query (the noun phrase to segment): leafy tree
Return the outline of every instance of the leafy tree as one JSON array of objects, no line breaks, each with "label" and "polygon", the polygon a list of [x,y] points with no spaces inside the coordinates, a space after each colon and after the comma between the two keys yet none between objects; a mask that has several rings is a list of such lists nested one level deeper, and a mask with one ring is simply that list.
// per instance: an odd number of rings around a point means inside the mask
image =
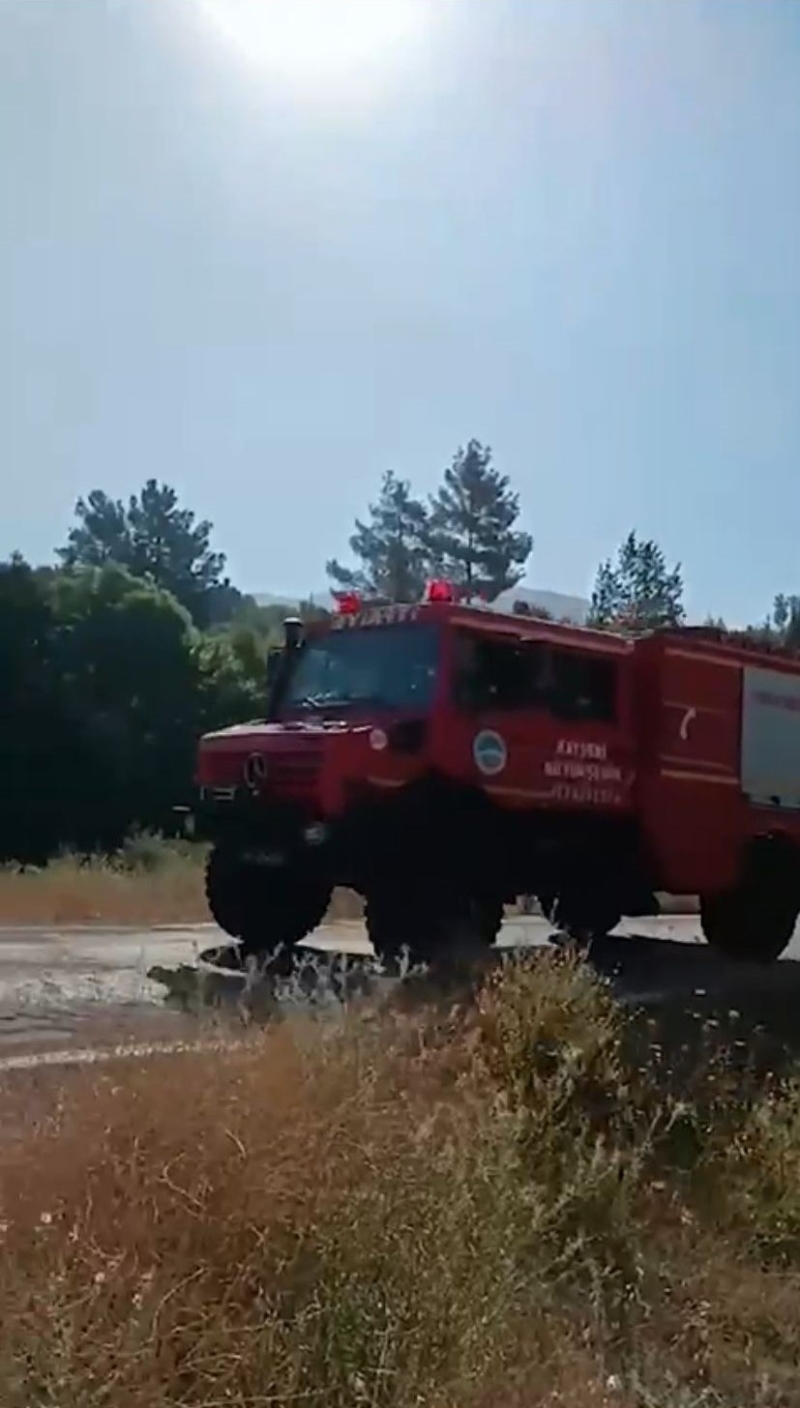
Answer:
[{"label": "leafy tree", "polygon": [[191,795],[197,736],[203,731],[263,712],[264,654],[259,642],[198,633],[185,609],[166,591],[116,565],[65,570],[33,569],[16,557],[0,569],[0,857],[40,862],[65,845],[82,850],[113,849],[136,826],[168,831],[174,823],[173,806]]},{"label": "leafy tree", "polygon": [[349,540],[350,549],[360,565],[351,568],[331,559],[326,565],[327,574],[336,588],[356,590],[368,595],[378,595],[400,603],[420,600],[428,571],[427,514],[425,506],[411,494],[410,484],[388,471],[384,476],[377,501],[368,506],[369,521],[356,520],[355,531]]},{"label": "leafy tree", "polygon": [[[740,640],[770,649],[787,645],[795,650],[800,644],[798,634],[799,620],[795,619],[800,605],[800,598],[784,598],[779,596],[775,600],[773,612],[765,617],[761,622],[748,624],[742,628],[730,628],[722,618],[709,617],[704,625],[735,643]],[[792,601],[797,601],[798,607],[793,610],[791,605]]]},{"label": "leafy tree", "polygon": [[793,649],[800,647],[800,597],[793,595],[778,594],[774,601],[771,621],[775,631],[781,643]]},{"label": "leafy tree", "polygon": [[329,619],[330,613],[324,608],[311,601],[303,600],[297,603],[258,605],[255,601],[249,600],[237,612],[230,625],[230,631],[235,634],[241,631],[250,631],[259,642],[262,650],[281,643],[283,636],[283,625],[288,616],[297,616],[304,624]]},{"label": "leafy tree", "polygon": [[800,647],[800,597],[794,595],[778,594],[774,599],[772,610],[763,621],[756,624],[747,624],[743,633],[746,638],[754,643],[769,647],[781,646],[796,650]]},{"label": "leafy tree", "polygon": [[40,575],[16,554],[9,562],[0,564],[0,794],[0,860],[25,851],[32,860],[41,861],[47,858],[50,837],[59,829],[52,815],[54,808],[52,780],[61,764],[59,748],[62,740],[57,679],[53,667],[52,650],[55,627],[54,615]]},{"label": "leafy tree", "polygon": [[230,636],[208,635],[200,638],[195,657],[199,670],[199,691],[196,703],[196,719],[193,738],[204,732],[264,715],[266,682],[265,655],[258,637],[246,628],[232,630]]},{"label": "leafy tree", "polygon": [[514,528],[519,515],[519,498],[510,488],[509,480],[493,466],[491,449],[472,439],[465,449],[460,447],[444,476],[444,482],[431,503],[429,542],[431,557],[438,571],[463,589],[466,596],[482,596],[490,601],[519,582],[532,548],[532,538]]},{"label": "leafy tree", "polygon": [[210,549],[211,524],[205,520],[197,522],[193,512],[180,507],[175,489],[149,478],[139,495],[132,495],[126,505],[97,489],[76,502],[76,521],[58,555],[65,567],[97,567],[114,563],[170,592],[200,626],[230,618],[242,597],[224,576],[225,556]]},{"label": "leafy tree", "polygon": [[199,678],[196,656],[197,634],[186,611],[167,592],[113,564],[59,574],[49,588],[57,623],[52,659],[60,682],[59,699],[66,740],[62,765],[57,769],[65,813],[64,828],[69,839],[82,849],[112,847],[134,825],[168,829],[172,821],[172,807],[186,798],[193,760]]},{"label": "leafy tree", "polygon": [[598,570],[591,602],[589,625],[635,632],[682,624],[684,619],[682,570],[679,564],[669,570],[662,550],[653,539],[640,539],[633,530],[621,546],[615,562],[605,561]]}]

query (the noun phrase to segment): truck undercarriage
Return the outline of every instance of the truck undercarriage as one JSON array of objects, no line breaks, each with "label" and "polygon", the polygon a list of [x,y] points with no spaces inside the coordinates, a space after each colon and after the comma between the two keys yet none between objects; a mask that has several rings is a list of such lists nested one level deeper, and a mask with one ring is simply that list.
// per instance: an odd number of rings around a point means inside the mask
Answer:
[{"label": "truck undercarriage", "polygon": [[405,950],[413,961],[430,962],[454,946],[491,945],[498,935],[505,906],[522,894],[535,894],[556,926],[586,939],[614,928],[623,914],[651,914],[657,911],[634,826],[625,818],[612,827],[590,815],[555,816],[536,812],[505,812],[477,789],[457,786],[432,774],[389,794],[367,796],[332,820],[318,820],[293,804],[250,797],[244,789],[224,802],[206,801],[197,814],[197,834],[213,840],[206,876],[208,906],[221,929],[240,942],[241,956],[269,957],[277,967],[291,964],[291,949],[322,921],[335,886],[350,888],[363,897],[369,936],[382,963],[393,966]]}]

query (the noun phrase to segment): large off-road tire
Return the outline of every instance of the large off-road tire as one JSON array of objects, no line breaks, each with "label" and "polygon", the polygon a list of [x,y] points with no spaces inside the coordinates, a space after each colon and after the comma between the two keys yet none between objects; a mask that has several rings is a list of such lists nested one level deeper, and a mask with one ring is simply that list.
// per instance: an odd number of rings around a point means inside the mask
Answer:
[{"label": "large off-road tire", "polygon": [[588,944],[594,939],[604,937],[616,927],[622,916],[621,909],[612,896],[588,890],[582,891],[576,890],[559,895],[547,916],[567,937],[580,944]]},{"label": "large off-road tire", "polygon": [[536,896],[542,915],[551,922],[554,922],[558,901],[558,895],[554,892],[544,890]]},{"label": "large off-road tire", "polygon": [[700,910],[703,933],[709,945],[727,959],[767,964],[777,960],[791,940],[800,911],[800,858],[792,847],[777,838],[764,838],[753,845],[747,855],[738,884],[727,891],[701,897]]},{"label": "large off-road tire", "polygon": [[216,847],[210,853],[206,866],[205,887],[209,909],[216,923],[232,938],[239,940],[238,945],[209,951],[202,956],[207,961],[234,967],[252,955],[262,961],[269,960],[275,972],[291,971],[294,946],[312,932],[323,919],[330,900],[331,886],[321,880],[286,866],[272,867],[243,860],[234,848]]},{"label": "large off-road tire", "polygon": [[430,965],[468,957],[492,947],[502,926],[504,910],[502,898],[490,896],[470,896],[451,893],[418,892],[392,887],[378,887],[367,895],[365,909],[367,931],[377,957],[389,973],[402,973],[404,966]]}]

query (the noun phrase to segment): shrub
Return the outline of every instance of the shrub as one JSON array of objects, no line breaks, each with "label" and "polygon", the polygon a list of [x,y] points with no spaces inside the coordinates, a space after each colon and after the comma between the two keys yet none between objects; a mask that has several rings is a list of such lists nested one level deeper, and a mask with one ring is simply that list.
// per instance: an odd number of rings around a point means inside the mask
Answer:
[{"label": "shrub", "polygon": [[505,964],[470,1006],[345,1014],[340,1022],[294,1016],[235,1049],[154,1059],[70,1075],[68,1085],[5,1088],[7,1140],[2,1153],[3,1260],[0,1264],[0,1399],[10,1408],[33,1403],[67,1408],[196,1405],[430,1405],[434,1408],[643,1407],[782,1407],[796,1402],[798,1252],[794,1235],[798,1095],[795,1086],[706,1098],[717,1077],[708,1063],[681,1092],[698,1140],[690,1171],[672,1161],[662,1137],[676,1111],[674,1092],[657,1084],[668,1060],[653,1065],[649,1091],[629,1022],[584,970],[557,957]]}]

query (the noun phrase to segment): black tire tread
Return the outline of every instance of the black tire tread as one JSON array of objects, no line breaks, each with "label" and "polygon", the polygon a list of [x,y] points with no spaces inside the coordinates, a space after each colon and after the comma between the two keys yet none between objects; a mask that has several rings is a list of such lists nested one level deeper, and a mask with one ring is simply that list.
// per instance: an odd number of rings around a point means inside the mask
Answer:
[{"label": "black tire tread", "polygon": [[799,858],[793,849],[763,838],[752,845],[744,861],[739,882],[729,890],[700,897],[701,926],[707,943],[722,956],[736,961],[768,964],[777,960],[790,943],[800,911]]},{"label": "black tire tread", "polygon": [[390,970],[396,969],[406,949],[410,964],[430,963],[447,954],[452,929],[459,923],[459,911],[471,908],[476,937],[481,947],[489,948],[495,941],[503,924],[504,908],[501,898],[468,898],[448,903],[433,897],[391,890],[379,889],[367,895],[365,906],[365,919],[368,934],[378,959]]},{"label": "black tire tread", "polygon": [[241,940],[242,952],[268,956],[280,948],[291,948],[314,931],[323,920],[330,901],[330,887],[304,875],[279,870],[274,872],[241,862],[234,854],[216,847],[208,857],[205,875],[205,891],[210,913],[220,928],[232,938]]}]

